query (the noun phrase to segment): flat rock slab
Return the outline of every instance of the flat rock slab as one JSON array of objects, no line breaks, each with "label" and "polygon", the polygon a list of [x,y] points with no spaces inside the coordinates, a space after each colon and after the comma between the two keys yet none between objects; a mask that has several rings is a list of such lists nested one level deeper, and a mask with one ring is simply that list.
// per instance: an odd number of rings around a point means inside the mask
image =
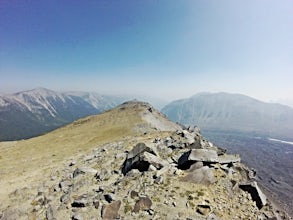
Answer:
[{"label": "flat rock slab", "polygon": [[197,162],[217,163],[224,164],[240,162],[241,160],[239,156],[240,155],[221,154],[219,157],[217,149],[193,149],[189,151],[181,155],[181,156],[178,161],[178,167],[181,169],[186,169],[190,168],[191,165]]},{"label": "flat rock slab", "polygon": [[192,149],[189,155],[188,160],[200,161],[205,162],[217,162],[219,161],[217,153],[215,150],[203,149]]},{"label": "flat rock slab", "polygon": [[183,177],[181,180],[185,182],[189,182],[198,184],[209,185],[215,182],[216,181],[213,173],[213,169],[208,167],[209,166],[205,166],[198,169],[194,170],[190,173]]},{"label": "flat rock slab", "polygon": [[221,155],[218,157],[219,161],[219,163],[224,164],[232,163],[241,162],[241,159],[239,155],[226,154],[222,154],[224,155]]}]

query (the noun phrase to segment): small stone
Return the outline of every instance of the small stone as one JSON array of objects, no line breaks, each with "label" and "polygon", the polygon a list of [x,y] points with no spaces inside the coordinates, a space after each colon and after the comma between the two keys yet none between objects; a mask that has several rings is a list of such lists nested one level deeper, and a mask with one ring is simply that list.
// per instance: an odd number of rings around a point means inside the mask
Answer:
[{"label": "small stone", "polygon": [[104,197],[107,202],[110,203],[115,200],[116,200],[116,198],[115,194],[111,193],[107,194],[105,194]]},{"label": "small stone", "polygon": [[160,176],[158,177],[153,181],[158,184],[162,184],[164,181],[164,180],[163,176]]},{"label": "small stone", "polygon": [[100,204],[99,200],[95,200],[94,199],[93,204],[96,209],[98,209]]},{"label": "small stone", "polygon": [[130,197],[133,199],[137,197],[138,197],[139,194],[137,194],[139,193],[133,190],[130,192]]},{"label": "small stone", "polygon": [[156,171],[157,170],[156,167],[155,167],[152,165],[150,165],[148,171]]},{"label": "small stone", "polygon": [[90,204],[89,199],[87,194],[85,194],[81,196],[74,200],[72,204],[71,205],[72,207],[79,208],[85,207],[89,205]]},{"label": "small stone", "polygon": [[71,161],[69,164],[70,167],[75,165],[77,162],[75,161]]},{"label": "small stone", "polygon": [[119,199],[118,201],[114,201],[111,203],[107,205],[103,205],[102,210],[102,218],[107,219],[115,219],[119,218],[118,212],[120,208],[121,204],[121,202]]},{"label": "small stone", "polygon": [[55,185],[57,186],[54,186],[53,191],[56,192],[60,192],[60,188],[59,185]]},{"label": "small stone", "polygon": [[102,169],[100,172],[96,172],[95,177],[98,181],[102,181],[108,179],[109,175],[109,173],[106,169]]},{"label": "small stone", "polygon": [[134,207],[133,212],[138,213],[140,211],[147,211],[151,208],[152,204],[152,201],[147,197],[140,197],[138,201],[136,203]]},{"label": "small stone", "polygon": [[210,213],[211,209],[209,205],[198,205],[196,211],[198,213],[202,215],[206,216]]},{"label": "small stone", "polygon": [[207,216],[207,220],[220,220],[219,216],[218,218],[214,213],[212,213]]},{"label": "small stone", "polygon": [[149,215],[154,215],[154,210],[153,209],[149,209],[148,211]]},{"label": "small stone", "polygon": [[82,214],[76,213],[72,216],[72,220],[83,220],[83,217],[80,215]]},{"label": "small stone", "polygon": [[64,193],[68,193],[69,192],[69,188],[72,186],[72,182],[68,180],[63,180],[65,181],[61,181],[59,184],[59,186]]},{"label": "small stone", "polygon": [[76,178],[78,175],[83,174],[85,173],[78,168],[76,168],[73,173],[73,178]]},{"label": "small stone", "polygon": [[84,157],[84,161],[86,161],[86,162],[91,160],[94,159],[94,155],[88,155]]},{"label": "small stone", "polygon": [[65,194],[60,197],[60,202],[62,202],[64,204],[68,204],[69,203],[71,198],[70,195],[71,194]]}]

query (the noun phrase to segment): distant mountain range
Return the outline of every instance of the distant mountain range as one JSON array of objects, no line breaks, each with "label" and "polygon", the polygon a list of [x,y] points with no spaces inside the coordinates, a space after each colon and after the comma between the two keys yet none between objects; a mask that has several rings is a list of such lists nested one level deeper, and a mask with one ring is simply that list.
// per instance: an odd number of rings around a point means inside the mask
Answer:
[{"label": "distant mountain range", "polygon": [[189,98],[174,101],[164,107],[161,111],[165,114],[172,120],[187,125],[198,125],[203,130],[214,131],[221,131],[244,132],[256,135],[262,135],[289,139],[293,140],[293,109],[284,105],[268,103],[262,102],[247,96],[238,94],[218,93],[200,93]]},{"label": "distant mountain range", "polygon": [[70,92],[60,93],[42,88],[6,95],[0,95],[0,140],[14,140],[27,138],[39,135],[52,130],[82,117],[100,113],[116,106],[124,101],[123,97],[108,96],[100,95],[96,93],[80,92]]},{"label": "distant mountain range", "polygon": [[[256,135],[263,135],[275,138],[285,138],[291,141],[293,140],[293,109],[287,106],[277,104],[265,103],[244,95],[223,93],[200,93],[189,98],[174,101],[165,106],[162,110],[171,120],[186,125],[198,125],[203,131],[230,132],[244,132]],[[89,115],[98,114],[104,111],[112,108],[130,98],[122,97],[101,95],[96,93],[82,92],[57,92],[42,88],[38,88],[33,90],[5,95],[0,95],[0,141],[24,139],[37,136],[69,123],[75,120]]]}]

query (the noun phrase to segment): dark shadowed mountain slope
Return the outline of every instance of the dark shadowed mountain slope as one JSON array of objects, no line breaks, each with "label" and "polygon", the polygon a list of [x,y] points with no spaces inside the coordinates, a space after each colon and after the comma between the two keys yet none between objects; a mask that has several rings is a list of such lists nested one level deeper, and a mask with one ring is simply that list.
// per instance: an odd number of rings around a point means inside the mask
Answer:
[{"label": "dark shadowed mountain slope", "polygon": [[237,131],[282,138],[293,139],[293,109],[287,106],[262,102],[244,95],[223,93],[201,93],[187,99],[183,99],[172,102],[163,108],[162,112],[166,114],[171,120],[187,125],[197,125],[204,130]]},{"label": "dark shadowed mountain slope", "polygon": [[82,117],[94,114],[97,114],[114,107],[122,102],[122,98],[108,96],[104,96],[94,93],[77,92],[65,93],[60,93],[41,88],[9,95],[0,95],[0,140],[13,140],[27,138],[42,134],[56,128]]}]

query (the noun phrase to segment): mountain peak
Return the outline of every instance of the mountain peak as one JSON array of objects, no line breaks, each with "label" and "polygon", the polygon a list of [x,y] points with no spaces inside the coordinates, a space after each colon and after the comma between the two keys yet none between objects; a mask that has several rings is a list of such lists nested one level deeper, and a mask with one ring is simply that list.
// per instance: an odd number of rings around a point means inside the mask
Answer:
[{"label": "mountain peak", "polygon": [[197,125],[203,129],[211,129],[218,130],[248,132],[262,135],[273,136],[283,138],[292,139],[293,127],[293,110],[289,107],[270,103],[266,103],[244,95],[239,94],[219,93],[199,93],[187,99],[183,99],[172,102],[163,108],[162,112],[166,114],[171,120],[184,124],[190,124]]},{"label": "mountain peak", "polygon": [[34,89],[21,92],[15,93],[15,95],[23,94],[27,94],[31,95],[36,94],[44,96],[52,95],[56,95],[58,93],[52,90],[46,89],[48,88],[39,87]]}]

